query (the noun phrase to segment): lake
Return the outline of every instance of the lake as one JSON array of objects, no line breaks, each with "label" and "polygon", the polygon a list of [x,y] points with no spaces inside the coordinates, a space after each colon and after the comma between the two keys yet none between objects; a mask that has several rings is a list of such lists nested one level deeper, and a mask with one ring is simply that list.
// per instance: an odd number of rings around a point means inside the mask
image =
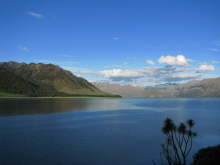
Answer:
[{"label": "lake", "polygon": [[193,150],[192,154],[200,148],[211,145],[220,144],[220,99],[157,99],[135,98],[57,98],[13,98],[9,99],[0,99],[0,164],[3,165],[147,165],[151,165],[153,160],[160,162],[160,146],[164,139],[164,137],[161,132],[161,128],[163,121],[166,117],[170,117],[177,122],[186,120],[190,118],[196,121],[195,129],[199,135],[194,140]]}]

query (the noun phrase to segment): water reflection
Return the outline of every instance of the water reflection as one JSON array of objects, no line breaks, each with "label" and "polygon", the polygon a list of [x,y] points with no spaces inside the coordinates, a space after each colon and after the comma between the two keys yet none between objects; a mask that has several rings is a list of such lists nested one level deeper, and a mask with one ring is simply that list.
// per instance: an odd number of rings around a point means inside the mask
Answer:
[{"label": "water reflection", "polygon": [[0,99],[0,115],[7,115],[28,114],[32,114],[53,113],[72,112],[87,111],[108,110],[129,109],[134,107],[125,102],[124,102],[117,98],[118,99],[111,99],[89,98],[15,98],[8,98],[6,99]]}]

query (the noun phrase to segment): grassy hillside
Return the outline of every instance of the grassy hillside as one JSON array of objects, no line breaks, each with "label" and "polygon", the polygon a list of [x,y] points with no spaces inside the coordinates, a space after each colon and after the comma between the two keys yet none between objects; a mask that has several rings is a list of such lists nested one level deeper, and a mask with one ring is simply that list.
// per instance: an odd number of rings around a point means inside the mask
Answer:
[{"label": "grassy hillside", "polygon": [[31,96],[35,95],[36,92],[39,87],[39,86],[36,85],[28,81],[27,81],[11,72],[6,70],[7,69],[1,68],[0,69],[0,75],[1,79],[0,80],[0,87],[1,95],[4,96],[9,96],[14,94],[12,93],[17,93],[19,95],[31,95]]},{"label": "grassy hillside", "polygon": [[0,97],[28,97],[25,95],[20,94],[8,93],[4,92],[0,92]]},{"label": "grassy hillside", "polygon": [[31,64],[12,62],[7,62],[5,63],[0,63],[0,70],[1,68],[0,76],[3,77],[0,82],[0,92],[6,92],[13,93],[31,96],[106,96],[113,97],[115,96],[102,91],[84,79],[74,75],[70,72],[61,68],[58,66],[51,64],[37,64],[31,63]]}]

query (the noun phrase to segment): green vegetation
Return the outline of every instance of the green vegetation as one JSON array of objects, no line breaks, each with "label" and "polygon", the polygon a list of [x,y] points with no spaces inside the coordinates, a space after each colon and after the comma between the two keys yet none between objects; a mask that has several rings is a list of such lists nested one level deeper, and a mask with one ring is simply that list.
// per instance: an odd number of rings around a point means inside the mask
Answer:
[{"label": "green vegetation", "polygon": [[95,95],[80,95],[64,96],[31,96],[19,94],[13,93],[0,92],[0,97],[6,98],[7,97],[31,97],[46,98],[95,98],[93,97],[98,98],[104,98],[102,97],[109,98],[121,98],[121,96],[117,95],[99,95],[101,96]]},{"label": "green vegetation", "polygon": [[25,95],[17,94],[10,93],[0,92],[0,97],[27,97]]},{"label": "green vegetation", "polygon": [[31,63],[31,64],[12,62],[7,62],[3,63],[0,63],[0,92],[11,93],[33,97],[80,97],[84,96],[89,97],[121,97],[118,95],[113,95],[102,91],[84,79],[74,75],[70,72],[61,68],[58,66],[51,64],[37,64]]}]

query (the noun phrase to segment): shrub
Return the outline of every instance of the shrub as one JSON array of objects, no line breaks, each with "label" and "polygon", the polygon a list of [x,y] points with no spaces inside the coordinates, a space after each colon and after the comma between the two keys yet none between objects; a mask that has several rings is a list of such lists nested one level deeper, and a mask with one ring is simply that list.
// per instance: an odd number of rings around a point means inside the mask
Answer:
[{"label": "shrub", "polygon": [[202,149],[197,152],[194,156],[192,165],[220,165],[220,145],[216,146],[215,146]]}]

